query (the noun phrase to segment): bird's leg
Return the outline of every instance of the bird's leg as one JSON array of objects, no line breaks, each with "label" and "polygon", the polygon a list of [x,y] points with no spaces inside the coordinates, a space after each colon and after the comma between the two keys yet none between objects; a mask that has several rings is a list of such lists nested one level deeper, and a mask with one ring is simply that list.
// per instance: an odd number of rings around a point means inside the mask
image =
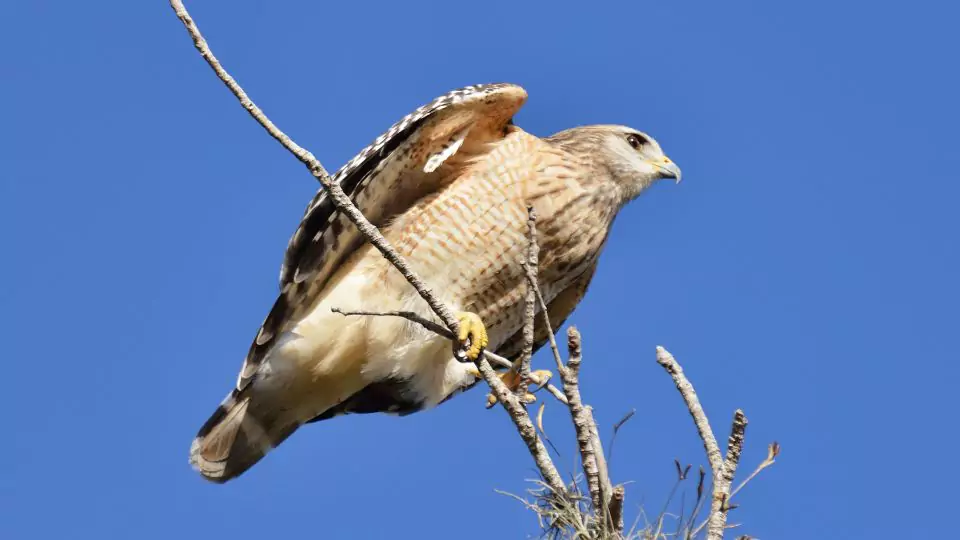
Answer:
[{"label": "bird's leg", "polygon": [[[457,316],[459,323],[459,331],[455,345],[455,355],[459,360],[467,362],[475,362],[488,344],[488,337],[485,326],[479,316],[472,312],[458,312]],[[520,362],[516,360],[510,369],[499,375],[501,379],[510,390],[514,392],[518,391],[521,381],[519,370]],[[529,382],[535,385],[534,393],[544,387],[552,376],[551,372],[547,370],[534,370],[529,373]],[[532,392],[525,391],[521,399],[527,403],[533,403],[536,399]],[[466,371],[477,378],[483,378],[476,367],[472,366]],[[493,394],[488,394],[488,408],[493,406],[497,401]]]},{"label": "bird's leg", "polygon": [[458,359],[462,361],[475,362],[480,355],[482,351],[488,344],[488,337],[486,329],[481,319],[477,314],[470,312],[460,312],[456,315],[459,322],[459,331],[455,345],[455,353]]},{"label": "bird's leg", "polygon": [[[546,386],[552,376],[552,372],[548,370],[532,370],[529,374],[529,382],[537,387],[531,392],[525,390],[521,399],[526,403],[532,403],[536,401],[534,393]],[[519,369],[519,362],[515,362],[512,368],[500,375],[501,379],[508,388],[514,392],[518,391],[521,380]],[[486,407],[489,408],[496,404],[497,399],[492,392],[487,395],[487,402]]]}]

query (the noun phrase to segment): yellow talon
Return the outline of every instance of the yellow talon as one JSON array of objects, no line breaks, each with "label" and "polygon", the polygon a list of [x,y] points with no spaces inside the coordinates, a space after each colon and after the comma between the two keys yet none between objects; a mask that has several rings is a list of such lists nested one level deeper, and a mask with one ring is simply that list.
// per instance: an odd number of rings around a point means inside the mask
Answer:
[{"label": "yellow talon", "polygon": [[470,312],[459,312],[457,316],[459,323],[459,332],[458,337],[459,347],[465,349],[464,353],[468,361],[476,361],[482,350],[488,345],[488,337],[485,326],[480,318],[477,314]]},{"label": "yellow talon", "polygon": [[[548,370],[534,370],[530,372],[530,383],[536,385],[535,392],[545,386],[552,376],[552,372]],[[517,369],[511,369],[499,376],[504,383],[512,392],[516,392],[520,383],[519,373]],[[525,403],[529,404],[535,402],[536,398],[533,393],[527,391],[521,396],[521,400]],[[490,408],[494,406],[498,400],[493,393],[488,393],[487,398],[486,408]]]}]

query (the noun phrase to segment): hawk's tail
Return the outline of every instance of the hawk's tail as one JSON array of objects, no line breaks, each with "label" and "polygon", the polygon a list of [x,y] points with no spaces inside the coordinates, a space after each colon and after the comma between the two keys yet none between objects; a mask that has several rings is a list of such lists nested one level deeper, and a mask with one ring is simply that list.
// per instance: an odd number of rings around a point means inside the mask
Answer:
[{"label": "hawk's tail", "polygon": [[255,413],[260,407],[252,406],[251,401],[255,397],[233,390],[201,428],[192,443],[190,451],[190,463],[205,479],[218,483],[223,483],[240,475],[255,464],[271,450],[288,437],[299,427],[299,423],[290,424],[278,421],[277,417],[269,418]]}]

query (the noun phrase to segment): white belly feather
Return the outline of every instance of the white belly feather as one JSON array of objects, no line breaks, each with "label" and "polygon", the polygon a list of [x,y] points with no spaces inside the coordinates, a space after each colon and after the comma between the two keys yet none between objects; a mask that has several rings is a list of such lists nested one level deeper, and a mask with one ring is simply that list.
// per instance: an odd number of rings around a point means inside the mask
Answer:
[{"label": "white belly feather", "polygon": [[470,364],[461,363],[454,358],[450,341],[435,334],[414,323],[398,317],[348,316],[333,312],[332,307],[347,311],[415,311],[425,315],[430,311],[424,302],[394,269],[387,269],[397,275],[387,287],[380,275],[387,264],[375,250],[365,247],[358,252],[359,264],[346,265],[342,279],[337,279],[311,311],[278,341],[278,346],[269,354],[263,368],[272,375],[264,378],[263,383],[300,394],[302,399],[287,401],[300,404],[296,413],[301,421],[306,421],[345,400],[369,384],[389,378],[405,380],[412,399],[428,407],[435,405],[456,390],[474,382],[475,378],[467,372]]}]

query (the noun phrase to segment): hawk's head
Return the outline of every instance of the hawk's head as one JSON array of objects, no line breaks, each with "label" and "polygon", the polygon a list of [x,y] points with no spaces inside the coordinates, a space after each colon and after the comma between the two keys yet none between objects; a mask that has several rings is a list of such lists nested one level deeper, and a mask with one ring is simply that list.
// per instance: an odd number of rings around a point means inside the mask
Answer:
[{"label": "hawk's head", "polygon": [[599,175],[612,181],[618,192],[619,198],[624,203],[634,198],[656,181],[662,179],[674,179],[679,183],[681,176],[680,168],[664,154],[659,144],[650,136],[633,128],[617,125],[595,125],[572,128],[556,134],[547,139],[608,174]]}]

